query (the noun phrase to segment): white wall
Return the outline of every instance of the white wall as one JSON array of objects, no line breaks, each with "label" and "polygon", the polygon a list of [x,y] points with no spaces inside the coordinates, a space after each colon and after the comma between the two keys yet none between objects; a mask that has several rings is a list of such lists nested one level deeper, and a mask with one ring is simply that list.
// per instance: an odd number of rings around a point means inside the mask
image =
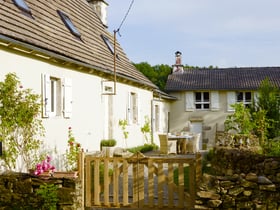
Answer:
[{"label": "white wall", "polygon": [[[66,68],[30,58],[0,50],[0,56],[1,60],[0,69],[0,80],[3,81],[7,73],[14,72],[16,73],[24,88],[31,88],[36,94],[42,94],[42,74],[47,74],[59,78],[72,78],[72,92],[73,102],[72,117],[68,119],[63,117],[63,115],[58,117],[44,118],[43,123],[46,130],[46,135],[44,139],[45,143],[51,148],[56,148],[61,154],[66,150],[67,142],[68,127],[72,127],[74,136],[78,142],[80,142],[84,150],[93,151],[98,151],[100,140],[109,136],[107,126],[106,113],[107,107],[106,103],[109,96],[101,94],[102,85],[101,84],[104,79],[94,75],[79,72],[74,69]],[[113,116],[110,117],[113,119],[113,137],[118,141],[117,146],[123,146],[123,135],[118,123],[119,119],[125,119],[127,111],[127,102],[128,92],[136,92],[138,96],[139,110],[139,122],[128,126],[129,136],[127,141],[128,147],[138,146],[143,144],[143,135],[140,129],[144,122],[144,117],[147,115],[151,120],[151,102],[153,98],[152,92],[148,90],[142,89],[122,83],[117,83],[117,94],[113,98]]]}]

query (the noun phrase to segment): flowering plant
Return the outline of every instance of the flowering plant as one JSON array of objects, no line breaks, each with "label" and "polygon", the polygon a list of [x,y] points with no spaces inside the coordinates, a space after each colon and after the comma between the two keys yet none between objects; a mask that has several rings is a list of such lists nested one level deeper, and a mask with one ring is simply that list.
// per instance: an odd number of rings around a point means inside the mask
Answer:
[{"label": "flowering plant", "polygon": [[50,162],[51,162],[51,157],[47,155],[47,158],[40,163],[37,164],[34,172],[35,175],[39,175],[45,172],[50,172],[51,175],[54,172],[55,168]]},{"label": "flowering plant", "polygon": [[73,137],[72,129],[70,126],[68,129],[68,149],[66,151],[66,159],[67,165],[66,163],[66,168],[68,171],[72,171],[77,170],[77,167],[78,157],[81,150],[81,144],[76,141],[74,135]]}]

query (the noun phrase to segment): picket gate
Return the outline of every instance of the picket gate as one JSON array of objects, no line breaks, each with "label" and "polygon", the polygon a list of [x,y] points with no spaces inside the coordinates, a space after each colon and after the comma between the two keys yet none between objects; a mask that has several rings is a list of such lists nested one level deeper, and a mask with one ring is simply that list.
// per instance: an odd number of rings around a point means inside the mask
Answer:
[{"label": "picket gate", "polygon": [[163,155],[159,156],[146,156],[141,153],[137,153],[129,157],[106,157],[83,153],[80,155],[79,168],[79,172],[84,188],[84,203],[85,209],[108,209],[113,208],[136,209],[171,209],[175,210],[180,209],[193,209],[195,204],[196,184],[201,177],[201,157],[200,153],[190,156]]}]

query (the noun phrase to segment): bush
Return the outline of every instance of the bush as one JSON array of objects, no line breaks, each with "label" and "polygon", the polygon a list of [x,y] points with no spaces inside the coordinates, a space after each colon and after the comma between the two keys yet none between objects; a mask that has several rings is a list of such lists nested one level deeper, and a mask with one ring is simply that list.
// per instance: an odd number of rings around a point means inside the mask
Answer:
[{"label": "bush", "polygon": [[[185,166],[187,167],[184,167],[184,191],[189,191],[189,166]],[[174,182],[177,186],[178,184],[178,168],[173,171],[173,176]]]},{"label": "bush", "polygon": [[129,152],[134,153],[140,152],[143,153],[150,151],[157,150],[158,148],[158,146],[154,144],[145,144],[143,145],[131,148],[128,149]]},{"label": "bush", "polygon": [[102,140],[101,140],[100,144],[101,148],[103,146],[107,147],[111,147],[115,146],[117,142],[116,141],[115,139],[104,139]]}]

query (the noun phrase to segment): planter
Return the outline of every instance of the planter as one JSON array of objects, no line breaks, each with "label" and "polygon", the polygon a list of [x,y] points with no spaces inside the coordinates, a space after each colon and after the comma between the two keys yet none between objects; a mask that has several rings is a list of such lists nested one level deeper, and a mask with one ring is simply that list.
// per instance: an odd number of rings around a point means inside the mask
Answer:
[{"label": "planter", "polygon": [[76,171],[57,171],[59,172],[54,172],[53,175],[53,177],[58,178],[77,178],[78,176],[78,172]]},{"label": "planter", "polygon": [[115,147],[109,146],[102,146],[102,153],[103,153],[105,157],[113,157],[113,155]]}]

